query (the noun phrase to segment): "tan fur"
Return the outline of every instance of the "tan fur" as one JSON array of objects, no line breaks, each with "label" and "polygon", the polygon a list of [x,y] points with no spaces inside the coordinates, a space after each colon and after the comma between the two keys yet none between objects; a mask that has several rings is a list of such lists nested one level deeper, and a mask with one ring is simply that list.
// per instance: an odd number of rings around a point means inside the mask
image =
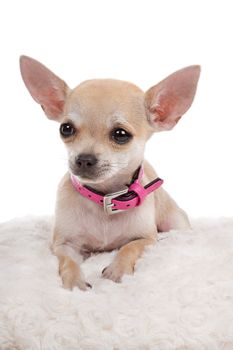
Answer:
[{"label": "tan fur", "polygon": [[[197,66],[188,67],[175,73],[150,89],[146,94],[136,86],[127,82],[108,79],[87,81],[72,90],[61,80],[38,62],[25,56],[21,60],[21,70],[24,81],[34,99],[41,104],[48,117],[63,123],[71,122],[77,132],[67,139],[62,138],[67,148],[69,160],[69,167],[71,172],[75,171],[76,157],[81,154],[94,154],[98,159],[97,174],[91,177],[77,176],[80,182],[105,193],[110,193],[121,190],[125,185],[129,184],[136,169],[143,163],[144,173],[141,183],[145,185],[158,176],[149,163],[144,160],[144,149],[146,142],[155,130],[167,130],[172,128],[191,105],[195,92],[200,70]],[[103,271],[103,277],[119,282],[124,274],[132,274],[137,259],[143,253],[145,246],[156,243],[157,231],[189,227],[189,222],[186,214],[174,201],[162,187],[145,199],[142,205],[124,212],[113,215],[106,214],[102,207],[77,193],[70,180],[70,176],[68,172],[63,178],[58,188],[52,249],[59,261],[59,271],[64,287],[71,289],[76,286],[84,290],[88,287],[80,267],[82,260],[93,253],[119,249],[114,261]],[[122,128],[132,135],[131,141],[119,146],[110,136],[111,130],[116,128]]]},{"label": "tan fur", "polygon": [[85,290],[87,289],[87,285],[83,278],[82,277],[81,271],[79,265],[75,263],[72,259],[67,256],[62,256],[58,255],[59,263],[59,273],[61,277],[64,288],[69,289],[73,289],[74,286],[78,286],[81,290]]},{"label": "tan fur", "polygon": [[107,267],[103,271],[103,277],[108,278],[114,281],[119,282],[121,281],[121,277],[125,274],[133,274],[136,261],[140,257],[144,250],[147,245],[154,244],[156,241],[155,236],[147,239],[138,239],[130,242],[120,248],[113,262]]}]

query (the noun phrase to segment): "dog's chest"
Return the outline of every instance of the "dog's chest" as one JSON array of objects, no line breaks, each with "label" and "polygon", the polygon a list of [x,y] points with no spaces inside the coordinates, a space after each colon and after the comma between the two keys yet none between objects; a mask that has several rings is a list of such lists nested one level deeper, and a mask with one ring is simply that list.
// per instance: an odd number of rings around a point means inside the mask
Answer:
[{"label": "dog's chest", "polygon": [[117,214],[109,215],[105,213],[103,207],[79,196],[79,202],[73,211],[72,224],[72,233],[70,238],[75,246],[81,250],[89,252],[94,251],[110,250],[118,248],[130,241],[134,239],[148,237],[148,236],[156,233],[155,218],[153,199],[153,195],[149,198],[139,207],[123,212]]}]

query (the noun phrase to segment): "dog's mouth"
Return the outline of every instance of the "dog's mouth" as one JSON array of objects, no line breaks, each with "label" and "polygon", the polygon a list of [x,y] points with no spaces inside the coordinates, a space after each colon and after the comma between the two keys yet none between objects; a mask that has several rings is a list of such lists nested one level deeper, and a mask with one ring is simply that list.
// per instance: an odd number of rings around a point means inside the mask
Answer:
[{"label": "dog's mouth", "polygon": [[83,182],[93,183],[97,183],[102,182],[108,179],[112,176],[112,168],[110,164],[94,165],[96,166],[84,169],[80,169],[77,165],[72,163],[73,162],[69,162],[69,168],[71,173],[76,176]]}]

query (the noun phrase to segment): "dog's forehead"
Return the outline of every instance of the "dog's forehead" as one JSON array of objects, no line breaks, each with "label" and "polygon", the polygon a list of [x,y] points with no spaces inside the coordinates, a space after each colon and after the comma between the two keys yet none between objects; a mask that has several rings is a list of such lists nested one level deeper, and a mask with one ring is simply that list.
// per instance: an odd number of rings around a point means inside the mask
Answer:
[{"label": "dog's forehead", "polygon": [[137,114],[139,115],[144,112],[144,93],[136,86],[130,83],[122,81],[109,79],[98,80],[90,80],[81,84],[72,91],[69,96],[66,103],[65,110],[66,115],[79,118],[90,121],[91,120],[96,120],[105,122],[109,122],[110,119],[114,120],[117,119],[128,120],[129,122],[133,115]]}]

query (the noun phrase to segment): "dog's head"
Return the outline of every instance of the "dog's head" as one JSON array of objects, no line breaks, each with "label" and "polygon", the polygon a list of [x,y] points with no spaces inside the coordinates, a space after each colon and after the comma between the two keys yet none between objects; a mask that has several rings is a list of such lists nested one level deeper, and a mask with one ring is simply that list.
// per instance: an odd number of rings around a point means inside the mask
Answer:
[{"label": "dog's head", "polygon": [[68,150],[70,171],[79,178],[80,182],[97,183],[103,182],[118,174],[132,174],[143,161],[144,148],[147,140],[154,131],[168,130],[174,127],[183,114],[188,110],[192,103],[195,93],[200,71],[200,66],[190,66],[174,73],[150,89],[145,93],[136,86],[127,82],[109,79],[97,80],[91,80],[84,82],[74,89],[70,89],[64,81],[59,78],[39,62],[23,55],[20,60],[21,73],[26,86],[35,101],[41,105],[47,117],[60,122],[60,135]]}]

